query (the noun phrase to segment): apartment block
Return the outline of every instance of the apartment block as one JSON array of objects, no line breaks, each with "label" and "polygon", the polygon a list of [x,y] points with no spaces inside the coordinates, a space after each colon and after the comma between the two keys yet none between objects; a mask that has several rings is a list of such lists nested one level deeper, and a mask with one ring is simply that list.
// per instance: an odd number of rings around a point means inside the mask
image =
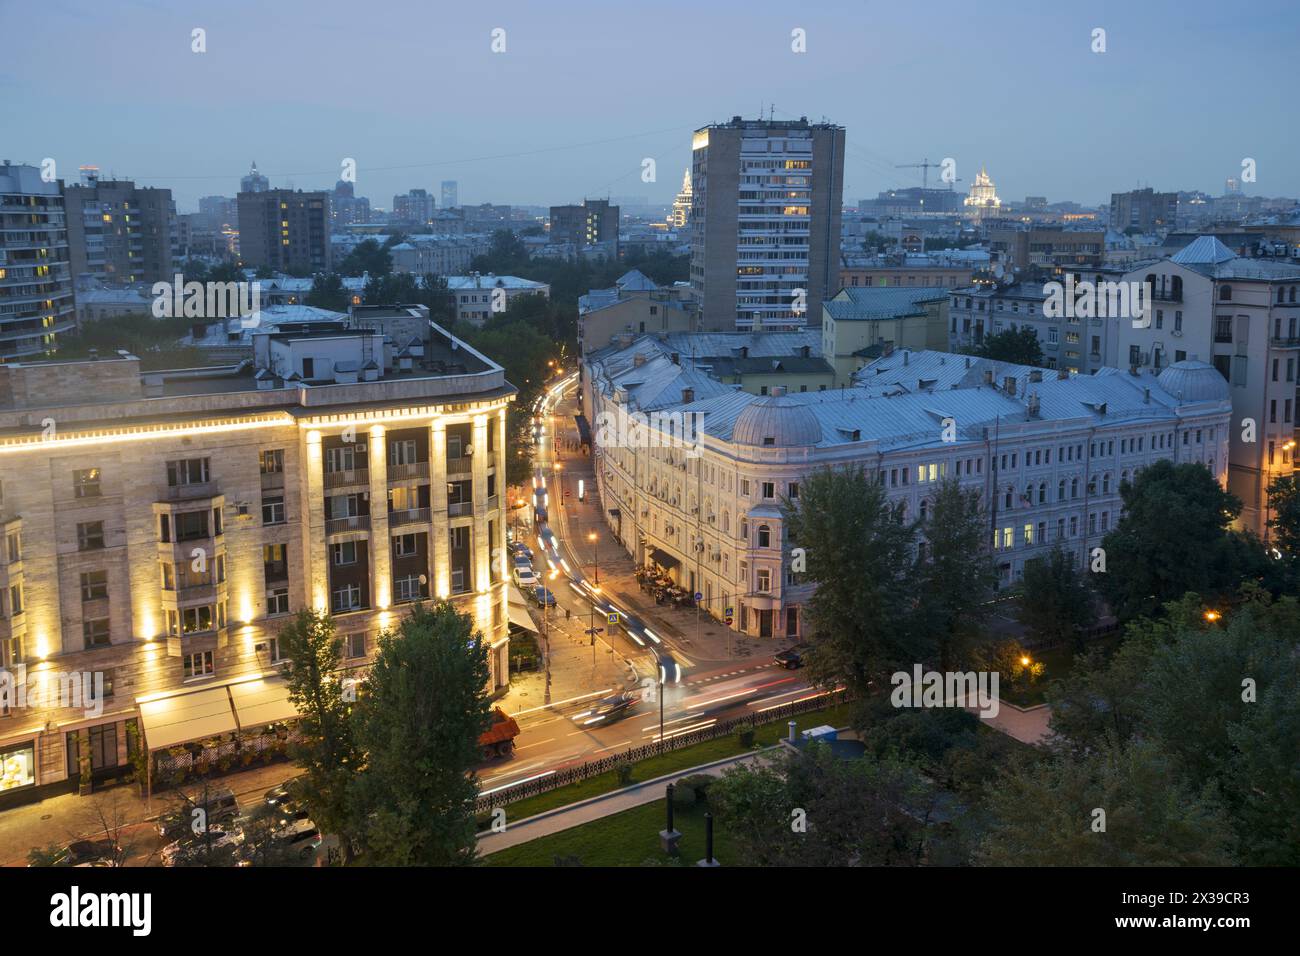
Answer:
[{"label": "apartment block", "polygon": [[845,128],[802,118],[796,121],[745,120],[738,116],[727,122],[697,129],[692,143],[691,284],[700,303],[702,329],[754,331],[796,328],[820,323],[822,298],[834,292],[838,282]]},{"label": "apartment block", "polygon": [[303,274],[312,274],[329,270],[331,265],[331,246],[329,235],[330,193],[323,191],[309,192],[276,189],[253,192],[241,192],[238,197],[239,241],[240,258],[243,265],[251,267],[268,267],[275,270]]},{"label": "apartment block", "polygon": [[410,602],[445,598],[472,616],[489,649],[491,691],[508,681],[507,578],[493,555],[505,554],[505,411],[515,392],[499,366],[436,326],[399,352],[383,332],[322,323],[305,330],[254,333],[251,361],[228,367],[148,372],[127,352],[95,361],[0,364],[0,667],[14,685],[40,691],[82,674],[102,680],[104,699],[99,714],[56,694],[38,693],[0,710],[0,805],[75,789],[85,755],[93,777],[117,774],[140,747],[156,761],[198,741],[233,746],[294,715],[280,671],[284,656],[276,634],[297,610],[309,607],[332,614],[346,666],[359,675],[374,656],[378,632],[395,625]]},{"label": "apartment block", "polygon": [[64,193],[72,274],[74,278],[86,275],[113,282],[152,282],[169,280],[174,273],[173,266],[177,235],[176,213],[170,190],[138,187],[131,181],[101,180],[96,169],[83,167],[81,184],[65,186]]},{"label": "apartment block", "polygon": [[39,356],[56,350],[58,335],[76,328],[74,294],[64,202],[60,181],[43,181],[40,168],[6,162],[0,168],[0,360]]}]

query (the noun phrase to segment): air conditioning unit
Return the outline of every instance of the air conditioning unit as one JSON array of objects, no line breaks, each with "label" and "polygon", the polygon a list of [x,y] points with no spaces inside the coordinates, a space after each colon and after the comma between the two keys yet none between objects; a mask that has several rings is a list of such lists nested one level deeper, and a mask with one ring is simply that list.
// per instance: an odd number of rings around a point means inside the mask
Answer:
[{"label": "air conditioning unit", "polygon": [[246,517],[250,516],[250,506],[246,503],[237,503],[237,515],[240,517]]}]

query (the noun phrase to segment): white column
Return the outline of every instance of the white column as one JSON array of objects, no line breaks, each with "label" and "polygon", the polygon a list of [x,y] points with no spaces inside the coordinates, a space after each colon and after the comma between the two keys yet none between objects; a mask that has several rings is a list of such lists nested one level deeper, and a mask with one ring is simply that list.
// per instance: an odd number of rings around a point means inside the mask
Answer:
[{"label": "white column", "polygon": [[389,528],[387,501],[387,452],[385,436],[386,430],[383,425],[373,425],[369,431],[370,552],[369,559],[371,574],[371,607],[380,610],[387,610],[392,604],[391,543]]}]

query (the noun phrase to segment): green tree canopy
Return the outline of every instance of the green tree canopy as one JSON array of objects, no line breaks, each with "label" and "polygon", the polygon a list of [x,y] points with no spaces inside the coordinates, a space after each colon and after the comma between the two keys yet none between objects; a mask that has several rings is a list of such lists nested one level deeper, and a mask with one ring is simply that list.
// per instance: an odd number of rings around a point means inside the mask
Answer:
[{"label": "green tree canopy", "polygon": [[1044,361],[1041,345],[1033,327],[1026,325],[1016,329],[1011,329],[986,335],[982,345],[973,349],[973,354],[993,360],[1017,364],[1042,367]]}]

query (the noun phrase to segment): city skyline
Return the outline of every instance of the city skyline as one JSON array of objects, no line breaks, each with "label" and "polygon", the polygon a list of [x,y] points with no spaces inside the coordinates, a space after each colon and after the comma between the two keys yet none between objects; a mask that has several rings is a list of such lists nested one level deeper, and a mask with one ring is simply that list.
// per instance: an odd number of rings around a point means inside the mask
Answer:
[{"label": "city skyline", "polygon": [[[689,164],[692,130],[739,115],[826,120],[846,127],[845,203],[921,183],[922,172],[895,165],[956,159],[957,190],[964,193],[983,165],[1008,200],[1033,195],[1092,204],[1137,185],[1220,194],[1247,157],[1256,161],[1257,181],[1242,184],[1248,195],[1300,194],[1300,173],[1286,163],[1298,134],[1275,121],[1287,106],[1281,85],[1260,84],[1245,101],[1230,83],[1205,80],[1204,63],[1226,76],[1284,54],[1298,13],[1273,3],[1250,18],[1235,18],[1204,3],[1131,8],[1106,3],[1078,13],[1018,7],[989,18],[954,4],[940,4],[932,20],[917,22],[904,11],[866,10],[842,4],[747,21],[670,2],[655,16],[588,5],[562,21],[520,4],[483,12],[391,4],[377,14],[392,28],[351,32],[347,16],[293,2],[258,14],[263,31],[245,30],[251,4],[191,13],[139,3],[107,12],[72,1],[42,14],[68,50],[67,68],[51,76],[28,47],[15,50],[0,78],[0,119],[14,135],[4,158],[36,165],[49,156],[69,184],[83,163],[141,185],[171,188],[181,211],[194,209],[202,195],[232,195],[254,159],[275,188],[332,189],[347,158],[356,160],[356,191],[383,209],[395,194],[459,179],[462,203],[547,204],[643,194],[651,204],[669,204]],[[647,49],[666,51],[649,99],[614,77]],[[472,80],[473,97],[447,96],[437,87],[439,70]],[[151,57],[122,61],[117,29],[128,22],[132,45],[153,50]],[[1179,150],[1159,130],[1217,144],[1210,150]],[[1224,137],[1218,121],[1230,109],[1241,134]],[[340,39],[348,44],[342,63],[321,68]],[[205,29],[206,53],[193,53],[192,29]],[[1106,29],[1106,52],[1093,53],[1095,28]],[[384,70],[348,70],[347,62],[383,62]],[[281,136],[278,117],[294,116],[294,136]],[[585,52],[581,58],[554,55],[566,42]],[[273,42],[287,28],[297,37],[289,49]],[[655,159],[655,181],[641,179],[646,158]],[[795,29],[802,30],[806,53],[793,53]],[[1179,110],[1193,90],[1196,110]]]}]

